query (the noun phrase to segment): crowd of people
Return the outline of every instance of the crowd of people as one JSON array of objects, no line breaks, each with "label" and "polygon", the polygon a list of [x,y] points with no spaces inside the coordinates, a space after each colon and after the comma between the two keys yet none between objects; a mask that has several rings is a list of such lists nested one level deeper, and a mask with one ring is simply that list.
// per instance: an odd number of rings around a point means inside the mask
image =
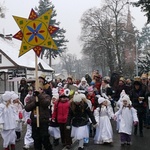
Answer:
[{"label": "crowd of people", "polygon": [[[93,137],[93,144],[102,144],[106,143],[111,144],[113,143],[113,135],[112,120],[116,121],[116,129],[120,135],[120,141],[121,145],[131,145],[132,143],[131,137],[132,133],[141,137],[143,137],[143,127],[150,129],[150,76],[144,73],[140,76],[137,76],[132,79],[126,79],[115,74],[110,77],[108,76],[102,77],[98,71],[94,70],[91,76],[87,74],[79,80],[73,80],[73,78],[69,76],[66,80],[56,79],[47,83],[45,74],[40,74],[36,85],[35,81],[28,83],[25,78],[21,78],[19,89],[18,88],[19,95],[12,91],[7,91],[1,96],[0,109],[0,131],[3,141],[3,146],[4,150],[15,150],[16,142],[20,140],[22,131],[22,126],[26,124],[26,133],[24,139],[24,144],[23,148],[26,150],[32,147],[36,150],[42,150],[42,146],[46,150],[53,150],[53,147],[60,144],[67,149],[71,148],[73,139],[78,141],[78,150],[83,150],[85,144],[89,142],[89,137]],[[50,139],[54,139],[52,144]],[[135,130],[132,132],[133,125]]]}]

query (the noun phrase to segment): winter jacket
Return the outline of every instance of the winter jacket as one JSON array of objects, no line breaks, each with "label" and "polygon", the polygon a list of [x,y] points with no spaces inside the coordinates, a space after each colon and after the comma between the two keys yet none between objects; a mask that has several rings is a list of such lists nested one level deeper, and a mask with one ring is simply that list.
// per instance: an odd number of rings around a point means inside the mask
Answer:
[{"label": "winter jacket", "polygon": [[[81,108],[81,104],[77,105],[75,103],[75,108],[74,112],[70,106],[69,112],[67,124],[68,125],[70,126],[71,123],[74,127],[78,127],[83,126],[88,124],[89,120],[89,117],[94,125],[95,123],[96,125],[96,121],[89,107],[88,108],[88,104],[84,102],[83,108],[82,106]],[[73,101],[72,103],[74,103]]]},{"label": "winter jacket", "polygon": [[52,120],[55,120],[59,123],[66,123],[67,121],[69,110],[70,103],[68,99],[68,101],[60,101],[60,100],[54,104],[54,111],[52,115]]},{"label": "winter jacket", "polygon": [[[48,123],[49,121],[50,114],[49,113],[49,108],[48,108],[50,104],[51,100],[50,96],[48,94],[42,93],[38,95],[39,107],[39,122],[42,123]],[[31,96],[25,107],[25,110],[28,112],[32,111],[31,112],[31,116],[30,114],[31,121],[33,124],[36,123],[36,98],[33,96]]]},{"label": "winter jacket", "polygon": [[139,97],[145,97],[145,91],[143,91],[141,87],[139,88],[141,89],[137,90],[134,88],[132,89],[130,94],[130,98],[132,102],[132,106],[136,109],[138,113],[141,112],[139,113],[144,112],[145,112],[145,104],[146,100],[145,99],[141,102],[139,101]]}]

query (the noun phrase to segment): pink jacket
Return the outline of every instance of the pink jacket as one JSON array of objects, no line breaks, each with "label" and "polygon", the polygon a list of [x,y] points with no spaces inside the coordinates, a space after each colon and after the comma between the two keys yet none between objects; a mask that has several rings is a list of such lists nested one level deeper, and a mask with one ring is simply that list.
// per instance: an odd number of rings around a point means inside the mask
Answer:
[{"label": "pink jacket", "polygon": [[67,121],[69,110],[70,102],[69,101],[61,102],[63,101],[59,101],[55,103],[54,106],[54,111],[52,115],[52,120],[54,120],[58,122],[59,123],[66,123]]}]

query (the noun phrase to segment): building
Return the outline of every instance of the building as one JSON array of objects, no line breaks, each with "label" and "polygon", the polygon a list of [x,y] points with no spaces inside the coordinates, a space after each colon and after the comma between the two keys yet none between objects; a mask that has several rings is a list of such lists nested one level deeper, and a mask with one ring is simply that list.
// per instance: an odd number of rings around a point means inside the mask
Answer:
[{"label": "building", "polygon": [[[3,37],[2,39],[0,36],[0,86],[0,94],[4,93],[4,91],[9,90],[18,91],[18,85],[21,78],[24,77],[27,79],[34,79],[35,81],[36,74],[35,69],[36,63],[35,65],[35,60],[36,56],[33,50],[31,50],[27,53],[20,57],[18,57],[19,53],[20,45],[21,44],[14,40],[12,42],[11,38],[10,40]],[[38,72],[37,74],[39,75],[42,73],[44,73],[45,74],[47,79],[50,80],[54,77],[53,76],[54,70],[40,58],[37,58]]]}]

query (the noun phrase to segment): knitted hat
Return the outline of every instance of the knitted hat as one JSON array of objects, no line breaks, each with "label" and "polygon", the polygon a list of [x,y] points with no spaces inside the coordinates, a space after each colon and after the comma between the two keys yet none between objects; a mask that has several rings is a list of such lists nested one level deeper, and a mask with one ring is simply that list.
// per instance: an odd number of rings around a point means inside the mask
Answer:
[{"label": "knitted hat", "polygon": [[81,95],[82,99],[86,99],[86,98],[85,94],[81,93],[79,94]]},{"label": "knitted hat", "polygon": [[11,95],[11,100],[12,102],[20,97],[15,93]]},{"label": "knitted hat", "polygon": [[79,92],[76,92],[73,97],[73,102],[81,102],[83,98],[83,95],[78,93]]},{"label": "knitted hat", "polygon": [[6,102],[6,101],[11,100],[11,92],[9,91],[5,91],[4,95],[3,93],[2,96],[2,100]]},{"label": "knitted hat", "polygon": [[88,92],[92,92],[94,90],[92,86],[89,86],[87,89]]},{"label": "knitted hat", "polygon": [[130,101],[130,99],[128,95],[127,94],[122,97],[122,101],[125,100],[126,100],[128,105],[131,104]]},{"label": "knitted hat", "polygon": [[87,82],[85,78],[86,77],[82,77],[81,82]]},{"label": "knitted hat", "polygon": [[104,102],[105,100],[106,102],[106,99],[102,97],[99,97],[98,100],[99,105],[100,104]]},{"label": "knitted hat", "polygon": [[126,94],[125,90],[122,90],[121,94],[120,92],[120,97],[124,96]]}]

